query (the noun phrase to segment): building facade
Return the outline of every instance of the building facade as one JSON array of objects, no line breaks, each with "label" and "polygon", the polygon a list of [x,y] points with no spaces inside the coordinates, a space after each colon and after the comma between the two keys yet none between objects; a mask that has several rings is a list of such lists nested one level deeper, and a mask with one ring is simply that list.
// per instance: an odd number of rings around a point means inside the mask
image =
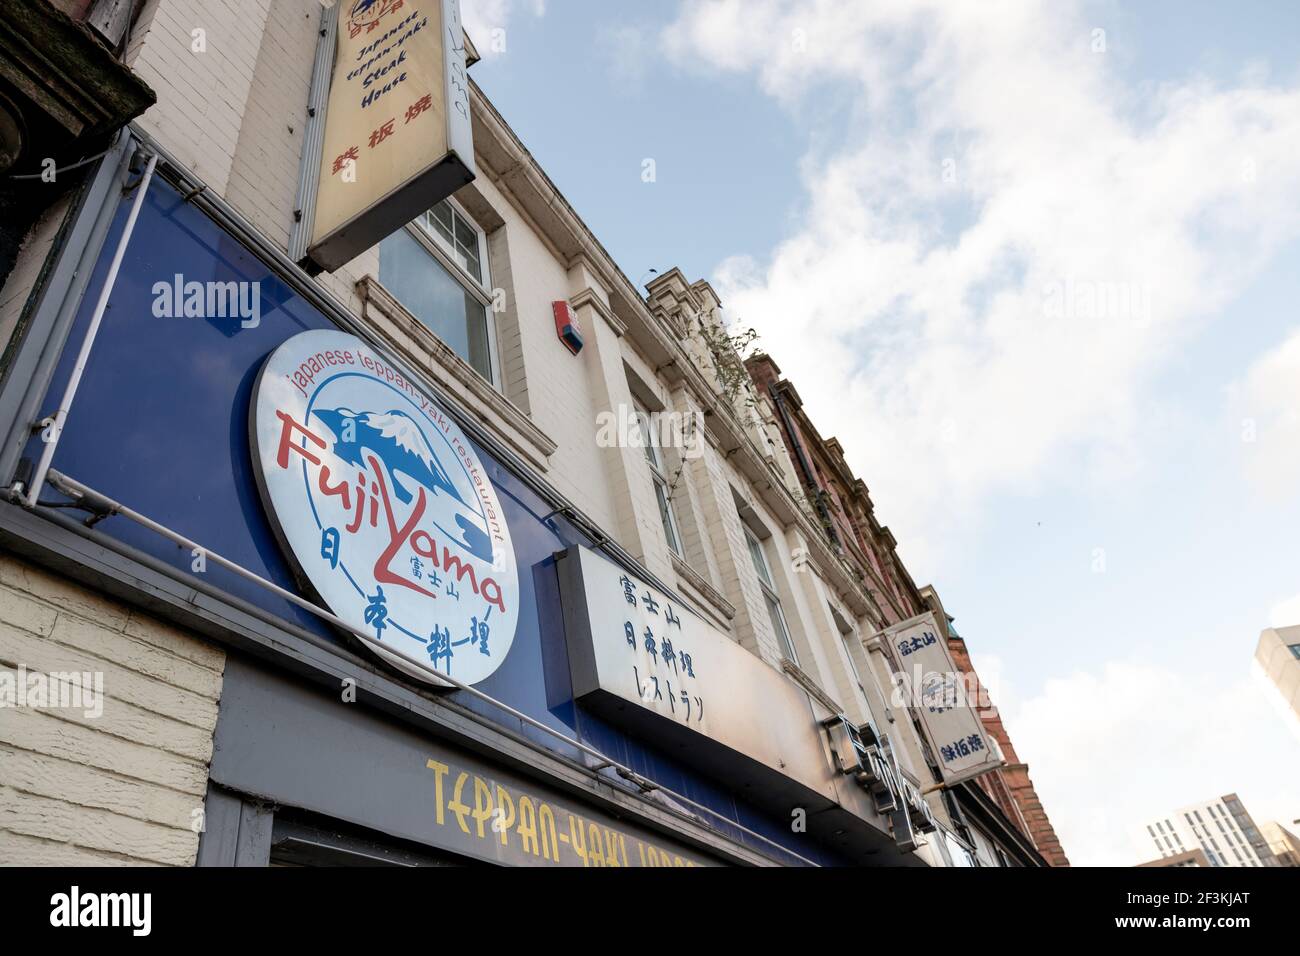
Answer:
[{"label": "building facade", "polygon": [[1207,858],[1209,865],[1217,867],[1274,867],[1279,865],[1269,845],[1236,794],[1229,794],[1215,799],[1181,808],[1170,815],[1150,822],[1134,831],[1134,842],[1147,857],[1153,847],[1162,859],[1183,858],[1187,853],[1199,849]]},{"label": "building facade", "polygon": [[[307,159],[320,149],[319,88],[332,63],[331,31],[369,38],[366,71],[380,79],[429,22],[454,23],[454,5],[400,0],[325,8],[316,0],[150,0],[130,6],[117,63],[157,99],[94,163],[78,165],[84,143],[48,145],[60,173],[26,226],[0,292],[4,498],[0,514],[0,858],[25,863],[253,865],[368,861],[524,865],[1043,865],[1015,792],[964,781],[950,786],[913,710],[889,702],[895,662],[878,632],[934,610],[907,578],[886,531],[871,524],[881,564],[873,578],[835,547],[729,337],[715,291],[672,270],[638,291],[475,84],[464,85],[476,177],[331,272],[298,257]],[[385,127],[423,115],[395,77],[383,83],[369,148],[382,147]],[[962,739],[984,753],[994,746],[982,730]],[[469,41],[447,48],[472,65]]]},{"label": "building facade", "polygon": [[1138,864],[1139,867],[1150,868],[1174,868],[1207,867],[1211,865],[1204,851],[1197,848],[1183,853],[1165,857]]},{"label": "building facade", "polygon": [[1260,831],[1279,866],[1300,867],[1300,836],[1279,822],[1270,821],[1260,825]]},{"label": "building facade", "polygon": [[1255,653],[1255,661],[1276,692],[1276,697],[1293,728],[1300,729],[1300,626],[1265,629],[1261,634]]}]

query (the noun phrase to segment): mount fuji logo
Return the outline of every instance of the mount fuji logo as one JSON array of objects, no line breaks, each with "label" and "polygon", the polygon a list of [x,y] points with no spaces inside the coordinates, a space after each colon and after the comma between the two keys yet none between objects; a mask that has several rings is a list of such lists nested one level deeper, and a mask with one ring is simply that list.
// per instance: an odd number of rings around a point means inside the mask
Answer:
[{"label": "mount fuji logo", "polygon": [[518,575],[508,527],[487,471],[461,429],[399,370],[375,355],[361,339],[332,330],[296,335],[273,353],[260,374],[252,403],[250,428],[260,491],[282,544],[301,574],[334,614],[429,667],[416,667],[402,657],[377,651],[400,669],[438,684],[436,670],[473,685],[495,672],[510,648],[518,619]]}]

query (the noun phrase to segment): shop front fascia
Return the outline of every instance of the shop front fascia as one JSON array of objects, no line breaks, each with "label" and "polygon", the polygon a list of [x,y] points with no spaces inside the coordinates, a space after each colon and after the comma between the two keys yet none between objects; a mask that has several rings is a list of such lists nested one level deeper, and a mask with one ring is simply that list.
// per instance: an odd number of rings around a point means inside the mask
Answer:
[{"label": "shop front fascia", "polygon": [[[402,842],[410,856],[507,863],[639,865],[921,863],[895,848],[883,818],[860,815],[860,842],[791,831],[789,821],[698,768],[702,762],[607,719],[577,700],[570,671],[555,555],[576,548],[592,549],[666,595],[666,589],[466,413],[418,376],[408,376],[459,424],[499,495],[517,558],[519,609],[509,652],[471,694],[396,677],[353,638],[285,596],[303,591],[259,498],[248,437],[249,402],[265,358],[292,336],[329,329],[355,336],[396,369],[404,364],[341,304],[156,145],[132,137],[119,143],[88,181],[42,288],[30,303],[25,337],[12,347],[0,405],[8,430],[0,461],[12,494],[0,508],[0,541],[5,549],[221,645],[228,654],[199,862],[265,864],[279,846],[305,847],[312,820],[328,820]],[[83,488],[77,509],[23,506],[44,443],[32,434],[72,376],[75,359],[146,165],[144,152],[160,156],[65,429],[53,454],[51,477],[72,480],[43,490],[39,501],[71,504],[55,490]],[[259,316],[158,317],[160,280],[252,283],[260,299]],[[186,549],[114,508],[123,503],[197,548]],[[525,822],[546,807],[545,836]],[[510,819],[516,819],[505,842],[490,824]],[[192,565],[198,551],[214,556],[201,574]],[[293,730],[271,740],[269,725]]]}]

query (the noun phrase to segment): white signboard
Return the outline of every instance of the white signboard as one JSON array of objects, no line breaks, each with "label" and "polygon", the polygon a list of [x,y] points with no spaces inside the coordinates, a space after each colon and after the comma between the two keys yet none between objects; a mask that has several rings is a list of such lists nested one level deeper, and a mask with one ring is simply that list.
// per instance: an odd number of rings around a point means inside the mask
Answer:
[{"label": "white signboard", "polygon": [[519,584],[510,532],[487,470],[459,426],[406,376],[354,336],[331,330],[306,332],[289,339],[268,358],[256,384],[251,404],[252,455],[263,503],[285,549],[304,580],[334,614],[403,653],[430,663],[427,671],[379,651],[400,669],[436,684],[435,669],[472,685],[494,673],[510,650],[518,621]]},{"label": "white signboard", "polygon": [[[666,594],[624,570],[620,565],[584,547],[573,547],[559,556],[558,566],[574,697],[607,719],[636,727],[638,737],[676,753],[687,747],[706,760],[711,771],[790,798],[795,806],[814,793],[879,829],[882,816],[889,819],[897,846],[908,852],[917,846],[914,828],[934,829],[930,812],[919,792],[901,776],[887,741],[878,741],[868,754],[875,774],[862,767],[859,753],[833,755],[830,728],[848,721],[816,702],[792,680],[731,640],[729,636]],[[766,769],[761,775],[750,771],[754,761]]]},{"label": "white signboard", "polygon": [[468,79],[458,0],[338,0],[337,48],[330,85],[309,256],[325,270],[336,269],[475,178]]},{"label": "white signboard", "polygon": [[903,673],[905,687],[910,689],[913,698],[911,702],[918,714],[947,786],[998,768],[1003,764],[970,701],[965,676],[954,664],[942,631],[931,612],[890,627],[880,635],[880,640],[891,648]]},{"label": "white signboard", "polygon": [[831,782],[836,776],[822,730],[806,693],[781,673],[732,641],[729,637],[669,596],[627,573],[619,565],[585,548],[574,548],[561,559],[561,578],[575,699],[600,692],[634,704],[661,719],[702,735],[834,799],[836,792]]}]

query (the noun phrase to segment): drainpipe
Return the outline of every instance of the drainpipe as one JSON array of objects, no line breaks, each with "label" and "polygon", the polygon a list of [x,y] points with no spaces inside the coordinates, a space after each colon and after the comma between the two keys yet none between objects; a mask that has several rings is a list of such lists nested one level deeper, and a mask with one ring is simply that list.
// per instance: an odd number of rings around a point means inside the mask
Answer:
[{"label": "drainpipe", "polygon": [[803,476],[806,489],[812,493],[816,510],[825,531],[832,544],[838,548],[842,547],[839,537],[812,468],[805,454],[782,395],[773,385],[769,385],[768,391],[784,427],[790,438],[790,443],[794,450],[796,461]]}]

